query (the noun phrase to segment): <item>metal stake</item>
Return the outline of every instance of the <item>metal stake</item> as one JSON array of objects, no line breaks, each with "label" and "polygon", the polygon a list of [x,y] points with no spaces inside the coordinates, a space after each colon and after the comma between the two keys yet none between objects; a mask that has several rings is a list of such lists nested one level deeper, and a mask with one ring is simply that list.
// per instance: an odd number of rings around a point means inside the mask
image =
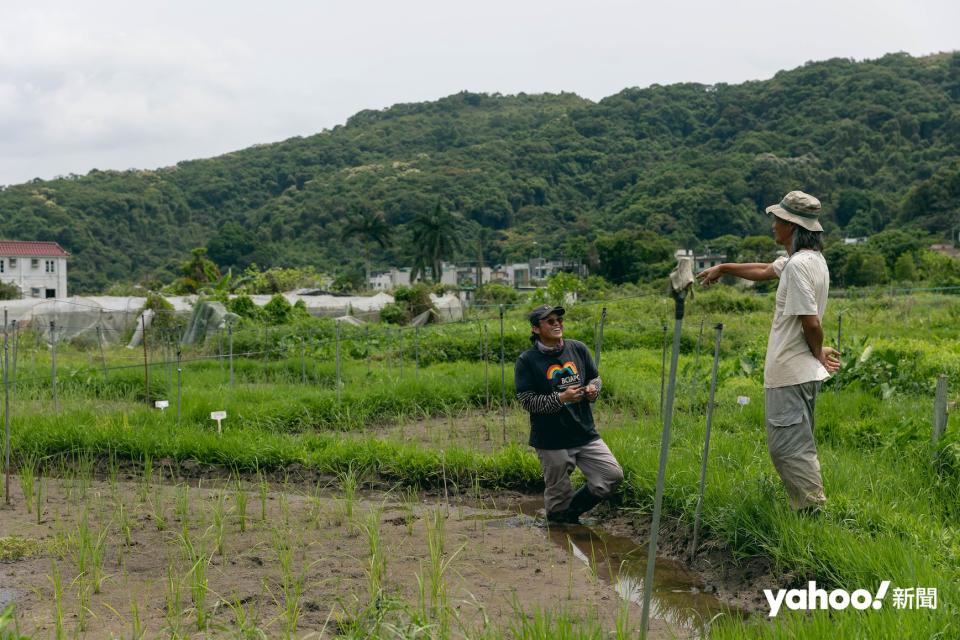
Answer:
[{"label": "metal stake", "polygon": [[598,330],[596,338],[595,354],[596,366],[599,369],[601,358],[601,354],[603,339],[603,334],[606,314],[607,312],[607,308],[603,306],[601,313]]},{"label": "metal stake", "polygon": [[107,368],[103,346],[102,333],[102,328],[98,323],[97,328],[97,337],[98,343],[105,380],[108,377]]},{"label": "metal stake", "polygon": [[420,342],[419,338],[420,334],[420,327],[419,325],[415,327],[415,377],[417,380],[419,376],[420,360],[420,353],[419,348]]},{"label": "metal stake", "polygon": [[645,638],[648,626],[657,548],[658,531],[659,529],[671,424],[683,317],[685,291],[673,292],[675,303],[675,322],[669,381],[663,415],[663,427],[660,451],[658,472],[649,546],[647,567],[644,585],[644,599],[642,613],[640,638]]},{"label": "metal stake", "polygon": [[371,374],[371,359],[370,355],[369,334],[369,325],[365,326],[364,337],[365,355],[367,374],[368,378]]},{"label": "metal stake", "polygon": [[693,538],[690,551],[691,561],[696,553],[698,545],[701,511],[705,486],[705,480],[708,458],[712,424],[712,419],[717,381],[721,336],[723,324],[719,323],[715,326],[716,332],[716,340],[707,408],[705,440],[703,452],[697,506],[696,504]]},{"label": "metal stake", "polygon": [[[842,358],[842,319],[843,315],[841,311],[838,315],[837,349],[837,350]],[[835,391],[839,390],[840,386],[840,379],[839,377],[840,371],[838,370],[835,375],[836,377],[836,381],[834,387]]]},{"label": "metal stake", "polygon": [[663,417],[664,392],[665,388],[666,366],[667,342],[667,335],[668,327],[665,321],[662,320],[662,333],[663,331],[662,348],[661,375],[660,395],[659,400],[658,418],[662,421]]},{"label": "metal stake", "polygon": [[50,321],[51,350],[52,358],[51,363],[52,391],[52,395],[54,406],[54,411],[59,413],[59,405],[57,391],[57,372],[56,355],[57,347],[55,321]]},{"label": "metal stake", "polygon": [[505,379],[505,356],[504,333],[504,307],[501,303],[499,306],[500,328],[500,356],[501,378],[501,415],[503,438],[504,443],[507,442],[506,419],[506,402]]},{"label": "metal stake", "polygon": [[301,341],[301,378],[302,384],[306,384],[307,380],[306,376],[305,355],[305,341],[302,335],[300,339]]},{"label": "metal stake", "polygon": [[489,355],[488,330],[485,321],[482,326],[481,344],[482,354],[481,356],[484,363],[484,371],[486,408],[489,412],[491,405],[489,371]]},{"label": "metal stake", "polygon": [[182,395],[182,368],[181,357],[182,353],[179,344],[176,352],[177,364],[177,421],[179,425],[181,417]]},{"label": "metal stake", "polygon": [[340,322],[336,322],[336,380],[337,402],[339,406],[341,400],[341,331]]},{"label": "metal stake", "polygon": [[141,314],[142,332],[142,338],[144,358],[144,369],[145,391],[145,399],[148,404],[150,402],[149,381],[147,334],[145,324],[145,318],[143,313]]},{"label": "metal stake", "polygon": [[4,395],[4,425],[5,429],[4,450],[5,485],[5,504],[10,505],[10,426],[10,421],[9,417],[10,407],[9,380],[8,374],[9,356],[9,339],[5,325],[4,330],[4,364],[3,373]]},{"label": "metal stake", "polygon": [[16,394],[16,389],[18,353],[19,335],[19,326],[17,320],[13,320],[12,323],[14,339],[13,337],[12,377],[12,391]]},{"label": "metal stake", "polygon": [[234,380],[233,351],[233,337],[232,324],[228,324],[228,339],[229,361],[229,385],[233,388]]}]

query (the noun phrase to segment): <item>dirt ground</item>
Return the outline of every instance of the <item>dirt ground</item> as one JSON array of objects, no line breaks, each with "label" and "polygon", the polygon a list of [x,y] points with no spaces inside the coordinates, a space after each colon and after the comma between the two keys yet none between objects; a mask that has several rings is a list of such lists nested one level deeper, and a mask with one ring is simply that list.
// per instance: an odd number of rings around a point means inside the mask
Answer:
[{"label": "dirt ground", "polygon": [[[92,480],[75,477],[37,479],[33,488],[41,494],[42,511],[28,510],[21,480],[11,481],[12,507],[0,506],[0,559],[4,548],[28,547],[27,556],[0,561],[0,610],[13,601],[19,632],[38,637],[76,636],[92,638],[123,637],[248,637],[257,628],[267,637],[330,637],[369,628],[378,617],[401,628],[419,613],[438,628],[446,624],[454,637],[471,637],[491,628],[505,631],[540,611],[564,614],[581,624],[612,630],[626,610],[631,628],[639,624],[640,608],[633,602],[624,607],[612,584],[553,541],[535,519],[502,509],[498,512],[414,493],[364,492],[351,500],[340,487],[268,486],[264,492],[255,481],[240,484],[247,501],[245,531],[241,532],[241,496],[234,483],[213,479]],[[689,637],[693,632],[660,618],[651,622],[651,637]],[[102,579],[89,549],[102,548]],[[198,631],[198,615],[206,614],[205,631]]]}]

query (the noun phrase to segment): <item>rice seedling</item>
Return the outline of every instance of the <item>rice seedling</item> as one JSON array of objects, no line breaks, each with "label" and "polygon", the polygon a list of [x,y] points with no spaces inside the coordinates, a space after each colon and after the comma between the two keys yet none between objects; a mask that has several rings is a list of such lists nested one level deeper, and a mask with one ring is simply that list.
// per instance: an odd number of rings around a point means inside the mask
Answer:
[{"label": "rice seedling", "polygon": [[81,574],[87,576],[91,583],[94,595],[100,593],[103,583],[107,577],[104,571],[104,557],[106,542],[109,526],[103,526],[99,532],[94,533],[89,524],[88,513],[84,509],[76,533],[69,542],[72,549],[75,562]]},{"label": "rice seedling", "polygon": [[260,500],[260,504],[261,508],[260,513],[260,522],[266,522],[267,516],[267,504],[269,492],[269,485],[265,476],[262,472],[258,471],[258,493]]},{"label": "rice seedling", "polygon": [[239,527],[239,532],[244,533],[247,527],[247,516],[248,496],[240,481],[239,476],[235,478],[234,493],[234,500]]},{"label": "rice seedling", "polygon": [[216,553],[223,558],[224,554],[225,529],[226,517],[226,498],[223,491],[218,491],[216,495],[213,510],[213,522],[212,527],[214,534],[216,549]]},{"label": "rice seedling", "polygon": [[35,480],[36,460],[31,456],[26,456],[19,466],[18,471],[22,493],[27,511],[32,513],[35,487]]},{"label": "rice seedling", "polygon": [[52,585],[53,591],[55,639],[60,640],[66,637],[64,623],[63,600],[63,585],[60,570],[55,560],[51,562],[51,575],[49,579]]},{"label": "rice seedling", "polygon": [[140,640],[145,637],[146,631],[140,617],[139,606],[135,598],[131,598],[130,603],[131,638],[131,640]]},{"label": "rice seedling", "polygon": [[210,592],[207,571],[212,558],[205,550],[201,544],[195,544],[191,538],[188,531],[184,531],[178,538],[183,554],[190,566],[188,574],[190,581],[189,587],[196,620],[197,631],[202,631],[206,629],[208,620],[207,597]]},{"label": "rice seedling", "polygon": [[310,504],[309,519],[312,523],[315,529],[319,530],[321,527],[321,521],[323,513],[323,507],[322,488],[319,480],[315,485],[310,498]]},{"label": "rice seedling", "polygon": [[165,498],[162,487],[158,485],[154,489],[149,499],[151,517],[158,532],[159,531],[164,531],[167,527],[166,509]]},{"label": "rice seedling", "polygon": [[181,632],[183,615],[182,582],[173,563],[169,561],[166,568],[165,591],[165,616],[169,632],[173,636],[179,636]]},{"label": "rice seedling", "polygon": [[279,529],[274,529],[273,536],[273,546],[276,553],[280,572],[280,585],[282,600],[284,637],[291,638],[296,636],[299,619],[302,614],[302,598],[305,581],[305,573],[295,574],[293,567],[293,552],[294,546],[290,539],[289,531],[282,533]]},{"label": "rice seedling", "polygon": [[91,613],[91,602],[93,587],[92,582],[87,575],[81,573],[74,579],[73,583],[76,587],[77,591],[77,631],[81,633],[86,631],[88,617]]},{"label": "rice seedling", "polygon": [[177,486],[175,497],[175,514],[181,525],[181,529],[185,532],[189,530],[190,524],[190,486],[184,483]]},{"label": "rice seedling", "polygon": [[128,511],[121,497],[119,495],[116,500],[116,518],[119,530],[122,536],[125,546],[129,548],[132,544],[132,529]]},{"label": "rice seedling", "polygon": [[40,526],[44,510],[45,500],[45,478],[40,474],[36,479],[36,494],[35,498],[36,502],[36,524]]},{"label": "rice seedling", "polygon": [[222,630],[243,640],[266,640],[268,636],[259,626],[259,622],[256,603],[252,601],[248,606],[239,595],[235,595],[231,598],[223,600],[232,614],[233,622],[232,627],[226,627]]},{"label": "rice seedling", "polygon": [[148,454],[144,454],[142,462],[142,474],[138,483],[137,493],[139,502],[142,503],[146,502],[150,493],[150,488],[152,483],[153,469],[152,457]]},{"label": "rice seedling", "polygon": [[356,496],[356,491],[358,483],[358,477],[357,472],[353,465],[349,464],[346,470],[342,471],[337,474],[338,481],[342,490],[342,501],[343,511],[348,525],[352,525],[353,521],[353,514]]},{"label": "rice seedling", "polygon": [[383,583],[386,576],[386,558],[380,534],[380,521],[382,513],[382,506],[372,508],[368,513],[365,522],[357,525],[365,535],[368,544],[369,556],[366,571],[367,575],[369,604],[374,610],[379,609],[383,593]]},{"label": "rice seedling", "polygon": [[290,508],[289,499],[286,491],[282,491],[278,497],[279,509],[281,518],[281,522],[285,528],[289,528],[290,524]]}]

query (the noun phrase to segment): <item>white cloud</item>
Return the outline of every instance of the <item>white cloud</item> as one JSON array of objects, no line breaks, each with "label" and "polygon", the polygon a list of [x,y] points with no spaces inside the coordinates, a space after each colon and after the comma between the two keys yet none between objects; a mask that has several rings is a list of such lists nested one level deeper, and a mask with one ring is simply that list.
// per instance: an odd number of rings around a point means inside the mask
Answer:
[{"label": "white cloud", "polygon": [[866,58],[901,49],[918,54],[956,48],[955,24],[960,23],[960,3],[945,0],[907,1],[752,0],[661,4],[608,0],[586,4],[569,0],[493,0],[480,4],[436,0],[325,2],[310,0],[275,0],[271,3],[218,0],[171,0],[150,5],[109,0],[79,3],[62,0],[34,0],[29,6],[6,8],[0,27],[0,184],[99,168],[154,167],[317,131],[338,124],[360,109],[384,107],[399,102],[435,99],[463,89],[506,93],[568,90],[596,100],[628,86],[685,81],[732,82],[769,77],[780,69],[834,56]]}]

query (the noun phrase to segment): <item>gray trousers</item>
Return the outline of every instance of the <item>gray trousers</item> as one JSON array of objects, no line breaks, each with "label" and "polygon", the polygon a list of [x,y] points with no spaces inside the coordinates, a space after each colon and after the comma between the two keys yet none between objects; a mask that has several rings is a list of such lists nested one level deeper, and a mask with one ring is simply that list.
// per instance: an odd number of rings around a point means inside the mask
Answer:
[{"label": "gray trousers", "polygon": [[797,385],[765,389],[765,417],[768,449],[773,463],[783,482],[793,509],[822,505],[826,503],[814,435],[814,414],[816,397],[822,382],[812,381]]},{"label": "gray trousers", "polygon": [[573,495],[573,491],[569,476],[577,466],[585,476],[587,486],[592,494],[600,498],[607,498],[623,479],[623,471],[612,453],[602,439],[598,439],[583,446],[569,449],[536,449],[544,475],[545,486],[544,497],[546,513],[553,513],[562,511],[568,507]]}]

